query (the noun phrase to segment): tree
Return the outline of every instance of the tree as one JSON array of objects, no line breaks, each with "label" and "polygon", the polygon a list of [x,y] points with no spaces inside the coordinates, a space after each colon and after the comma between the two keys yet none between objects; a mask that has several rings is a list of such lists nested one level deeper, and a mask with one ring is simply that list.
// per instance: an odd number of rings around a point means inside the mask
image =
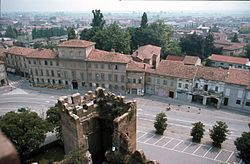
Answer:
[{"label": "tree", "polygon": [[147,26],[148,19],[147,18],[147,14],[144,12],[141,19],[141,28],[146,28]]},{"label": "tree", "polygon": [[163,135],[163,134],[167,127],[167,123],[166,120],[167,122],[167,117],[165,113],[164,112],[160,112],[162,113],[157,114],[155,119],[154,126],[156,130],[156,134],[158,134]]},{"label": "tree", "polygon": [[205,36],[204,43],[204,56],[203,54],[204,58],[206,58],[211,55],[215,48],[214,44],[214,40],[213,36],[211,32],[210,31],[206,37]]},{"label": "tree", "polygon": [[242,137],[237,138],[235,142],[234,142],[238,151],[239,151],[239,157],[246,163],[250,163],[250,148],[249,150],[250,146],[250,132],[243,132],[241,136]]},{"label": "tree", "polygon": [[219,147],[220,149],[222,142],[224,142],[226,139],[226,137],[228,133],[229,132],[228,127],[226,123],[221,121],[219,121],[215,122],[218,124],[214,125],[212,131],[210,128],[209,132],[210,130],[210,136],[213,141],[213,145],[216,147]]},{"label": "tree", "polygon": [[192,124],[193,126],[193,127],[191,131],[191,136],[193,137],[192,140],[193,142],[197,142],[200,143],[200,142],[203,137],[205,129],[204,130],[205,125],[204,124],[200,122],[197,122]]},{"label": "tree", "polygon": [[58,139],[62,140],[62,128],[60,122],[61,118],[60,113],[58,106],[58,104],[55,104],[55,106],[49,108],[49,109],[46,113],[46,119],[48,122],[50,126],[48,127],[50,127],[50,131],[54,131],[54,130],[56,131],[56,135]]},{"label": "tree", "polygon": [[70,27],[67,29],[68,36],[68,40],[75,39],[76,39],[76,34],[74,28]]},{"label": "tree", "polygon": [[86,156],[86,155],[83,150],[79,149],[79,150],[72,151],[67,155],[65,155],[65,159],[61,162],[64,164],[85,164],[89,163],[89,159]]},{"label": "tree", "polygon": [[247,56],[250,60],[250,44],[248,44],[245,49],[246,53],[246,58]]},{"label": "tree", "polygon": [[11,38],[16,38],[17,36],[17,30],[16,29],[11,27],[12,26],[8,26],[6,30],[5,36]]},{"label": "tree", "polygon": [[92,11],[94,18],[93,17],[91,25],[93,28],[97,27],[102,29],[104,27],[105,23],[105,21],[103,15],[100,10],[92,10]]},{"label": "tree", "polygon": [[231,42],[239,42],[237,34],[235,33],[232,39],[231,38]]},{"label": "tree", "polygon": [[15,146],[21,157],[21,158],[29,153],[34,150],[39,148],[40,144],[44,142],[48,128],[48,123],[37,115],[37,113],[33,112],[26,111],[21,113],[10,112],[6,113],[0,120],[0,127],[2,131],[12,142]]}]

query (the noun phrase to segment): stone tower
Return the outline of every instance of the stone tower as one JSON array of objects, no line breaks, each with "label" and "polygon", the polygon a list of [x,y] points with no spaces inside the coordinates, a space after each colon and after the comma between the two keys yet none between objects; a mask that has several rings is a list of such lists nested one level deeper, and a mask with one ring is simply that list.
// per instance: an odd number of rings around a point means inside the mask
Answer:
[{"label": "stone tower", "polygon": [[105,153],[108,151],[114,151],[118,150],[125,153],[133,153],[136,149],[136,101],[125,102],[125,96],[116,96],[115,94],[108,92],[101,88],[97,88],[95,94],[89,91],[83,96],[78,93],[74,94],[69,98],[65,96],[60,97],[58,101],[61,117],[61,121],[63,138],[65,151],[67,153],[74,150],[81,149],[86,152],[89,151],[91,154],[93,161],[97,160],[101,160],[105,158]]}]

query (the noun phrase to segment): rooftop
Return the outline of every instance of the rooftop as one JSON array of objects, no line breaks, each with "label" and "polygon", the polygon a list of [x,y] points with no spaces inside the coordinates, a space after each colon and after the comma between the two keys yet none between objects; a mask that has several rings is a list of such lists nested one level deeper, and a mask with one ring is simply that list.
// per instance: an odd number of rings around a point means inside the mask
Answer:
[{"label": "rooftop", "polygon": [[72,39],[73,40],[69,40],[62,42],[64,43],[59,44],[58,47],[65,47],[80,48],[85,48],[90,46],[95,45],[95,42],[92,42],[84,40]]},{"label": "rooftop", "polygon": [[140,58],[141,60],[148,59],[152,59],[153,55],[160,56],[161,47],[156,46],[152,45],[144,45],[146,46],[142,46],[137,49],[132,55],[133,56]]},{"label": "rooftop", "polygon": [[210,59],[210,60],[214,61],[225,62],[239,64],[243,64],[243,65],[248,63],[249,61],[250,60],[246,58],[236,57],[228,56],[213,54],[209,57]]}]

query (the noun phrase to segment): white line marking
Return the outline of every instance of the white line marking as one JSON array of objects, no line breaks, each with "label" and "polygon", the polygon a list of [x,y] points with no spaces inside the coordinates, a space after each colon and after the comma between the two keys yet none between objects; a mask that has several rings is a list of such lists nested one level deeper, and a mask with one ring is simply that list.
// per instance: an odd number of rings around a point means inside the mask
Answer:
[{"label": "white line marking", "polygon": [[195,150],[192,154],[195,154],[202,145],[200,144],[198,148],[196,149]]},{"label": "white line marking", "polygon": [[[145,143],[151,139],[155,136],[157,135],[152,135],[151,137],[144,141]],[[150,133],[149,132],[149,134],[150,134]]]},{"label": "white line marking", "polygon": [[207,151],[202,157],[205,157],[212,148],[211,146]]},{"label": "white line marking", "polygon": [[173,150],[184,141],[181,141],[170,150]]},{"label": "white line marking", "polygon": [[164,147],[174,139],[172,138],[167,142],[161,147]]},{"label": "white line marking", "polygon": [[231,152],[231,153],[227,160],[226,161],[227,164],[233,154],[235,153],[233,152]]},{"label": "white line marking", "polygon": [[152,143],[153,145],[160,141],[163,137],[164,139],[164,136],[161,136],[160,139],[159,138],[156,142]]},{"label": "white line marking", "polygon": [[222,151],[221,149],[214,159],[216,159]]},{"label": "white line marking", "polygon": [[145,134],[144,134],[138,138],[137,137],[137,141],[141,138],[147,134],[146,132]]},{"label": "white line marking", "polygon": [[184,152],[191,144],[192,146],[192,141],[184,150],[181,151]]}]

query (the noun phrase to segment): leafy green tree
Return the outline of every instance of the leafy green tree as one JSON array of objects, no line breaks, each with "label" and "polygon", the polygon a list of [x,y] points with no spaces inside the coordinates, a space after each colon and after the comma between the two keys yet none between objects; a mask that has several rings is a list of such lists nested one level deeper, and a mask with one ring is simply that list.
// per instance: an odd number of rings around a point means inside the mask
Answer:
[{"label": "leafy green tree", "polygon": [[242,137],[237,138],[235,142],[234,142],[238,151],[239,151],[239,157],[246,163],[250,163],[250,132],[243,132],[241,136]]},{"label": "leafy green tree", "polygon": [[15,146],[21,157],[21,158],[29,153],[34,150],[39,148],[40,144],[44,142],[48,128],[48,123],[37,115],[37,113],[33,112],[26,111],[26,112],[19,113],[11,112],[6,113],[0,120],[0,127],[2,131],[11,141]]},{"label": "leafy green tree", "polygon": [[201,122],[197,122],[192,124],[193,126],[193,127],[191,131],[191,136],[193,137],[192,140],[194,142],[196,142],[200,143],[202,138],[203,138],[204,133],[205,129],[204,130],[205,125]]},{"label": "leafy green tree", "polygon": [[46,113],[46,119],[49,123],[50,127],[50,131],[54,131],[54,130],[56,131],[56,135],[58,139],[62,140],[62,128],[60,122],[61,118],[60,113],[58,106],[58,104],[55,104],[55,106],[49,108],[49,109]]},{"label": "leafy green tree", "polygon": [[215,23],[211,29],[211,32],[219,32],[219,28]]},{"label": "leafy green tree", "polygon": [[206,58],[212,54],[214,50],[215,46],[214,45],[214,40],[213,36],[211,32],[210,31],[206,37],[205,36],[204,43],[204,58]]},{"label": "leafy green tree", "polygon": [[232,39],[231,38],[231,42],[239,42],[237,34],[235,33]]},{"label": "leafy green tree", "polygon": [[162,113],[157,114],[155,119],[154,126],[156,130],[156,134],[158,134],[163,135],[163,134],[167,127],[167,117],[165,113],[164,112],[160,112]]},{"label": "leafy green tree", "polygon": [[68,35],[68,40],[75,39],[76,39],[76,34],[74,28],[70,27],[67,29]]},{"label": "leafy green tree", "polygon": [[17,36],[17,30],[16,29],[11,27],[12,26],[8,26],[6,30],[5,36],[11,38],[16,38]]},{"label": "leafy green tree", "polygon": [[146,28],[147,26],[148,19],[147,18],[147,14],[144,12],[141,19],[141,28]]},{"label": "leafy green tree", "polygon": [[250,44],[248,44],[245,49],[246,53],[246,57],[250,59]]},{"label": "leafy green tree", "polygon": [[209,132],[210,130],[210,136],[213,141],[213,145],[216,147],[219,147],[220,148],[222,143],[226,140],[226,137],[228,133],[229,132],[228,127],[226,123],[221,121],[217,121],[216,123],[218,123],[214,125],[212,131],[210,128]]},{"label": "leafy green tree", "polygon": [[96,48],[108,51],[110,51],[113,49],[117,52],[126,53],[130,53],[130,36],[128,32],[128,31],[125,30],[120,28],[116,22],[113,23],[106,27],[102,30],[98,31],[95,36],[91,39],[92,41],[96,42]]},{"label": "leafy green tree", "polygon": [[103,15],[100,10],[92,10],[92,11],[94,18],[93,17],[91,25],[94,29],[95,27],[102,28],[103,28],[105,24],[104,16]]}]

